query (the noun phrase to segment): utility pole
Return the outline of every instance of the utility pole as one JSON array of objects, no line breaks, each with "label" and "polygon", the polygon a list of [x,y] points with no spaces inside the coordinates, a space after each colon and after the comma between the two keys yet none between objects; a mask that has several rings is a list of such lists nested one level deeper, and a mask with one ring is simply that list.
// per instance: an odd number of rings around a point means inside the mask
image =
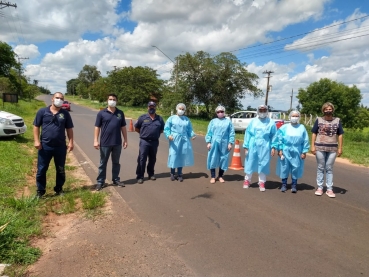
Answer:
[{"label": "utility pole", "polygon": [[268,94],[270,90],[269,80],[272,76],[269,75],[275,72],[271,71],[268,71],[266,70],[262,73],[264,74],[268,74],[268,76],[264,78],[267,78],[267,87],[266,92],[265,105],[268,106]]},{"label": "utility pole", "polygon": [[19,69],[19,73],[18,71],[19,75],[19,86],[20,84],[19,89],[19,95],[22,96],[22,92],[21,81],[21,64],[20,60],[30,59],[27,57],[19,57],[18,55],[18,63],[20,64]]},{"label": "utility pole", "polygon": [[16,4],[12,4],[8,2],[7,3],[2,1],[0,1],[0,9],[2,9],[6,7],[12,7],[17,8],[17,5]]},{"label": "utility pole", "polygon": [[290,97],[291,97],[290,108],[291,111],[292,109],[293,95],[293,90],[292,88],[292,93]]}]

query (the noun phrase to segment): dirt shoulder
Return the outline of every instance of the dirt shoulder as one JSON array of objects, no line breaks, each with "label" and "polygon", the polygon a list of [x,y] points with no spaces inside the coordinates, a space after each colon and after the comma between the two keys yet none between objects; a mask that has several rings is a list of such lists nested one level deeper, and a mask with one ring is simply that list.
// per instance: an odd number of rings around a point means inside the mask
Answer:
[{"label": "dirt shoulder", "polygon": [[[44,228],[45,237],[35,242],[35,245],[42,249],[43,254],[39,261],[30,267],[28,272],[30,276],[142,276],[193,276],[194,274],[177,255],[175,251],[177,245],[161,235],[161,231],[137,218],[134,213],[113,187],[109,187],[103,190],[109,193],[108,199],[103,215],[94,220],[88,219],[81,214],[63,215],[59,216],[51,214],[46,217]],[[85,182],[92,183],[79,165],[79,169],[75,171],[79,178],[85,178]],[[75,158],[71,157],[75,164],[79,164]]]}]

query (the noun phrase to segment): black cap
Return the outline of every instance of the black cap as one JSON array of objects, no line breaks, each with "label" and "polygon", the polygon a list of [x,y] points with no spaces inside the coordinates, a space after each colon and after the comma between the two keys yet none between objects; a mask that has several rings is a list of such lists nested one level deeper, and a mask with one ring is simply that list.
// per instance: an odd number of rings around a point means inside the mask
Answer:
[{"label": "black cap", "polygon": [[156,103],[152,101],[150,101],[149,103],[148,101],[148,106],[152,106],[156,107]]}]

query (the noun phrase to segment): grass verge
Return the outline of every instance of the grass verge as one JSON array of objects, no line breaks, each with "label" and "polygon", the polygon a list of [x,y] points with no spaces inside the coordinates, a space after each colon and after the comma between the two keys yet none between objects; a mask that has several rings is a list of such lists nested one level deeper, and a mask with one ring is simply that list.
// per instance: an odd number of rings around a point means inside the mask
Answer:
[{"label": "grass verge", "polygon": [[36,100],[26,102],[21,100],[18,104],[5,103],[3,110],[10,112],[23,117],[28,129],[24,135],[7,138],[0,138],[0,239],[0,263],[11,264],[4,272],[9,276],[23,276],[28,265],[34,263],[42,255],[41,250],[32,245],[32,241],[39,236],[43,235],[42,225],[44,216],[50,213],[61,215],[78,212],[84,213],[87,217],[92,218],[101,213],[101,207],[106,203],[106,193],[94,193],[84,179],[79,178],[75,173],[79,168],[79,164],[71,164],[71,158],[68,153],[66,170],[67,180],[64,186],[65,195],[61,196],[54,196],[52,192],[55,181],[55,171],[52,160],[47,174],[48,186],[46,195],[40,199],[34,197],[36,191],[35,178],[37,153],[33,146],[32,122],[38,109],[44,107],[44,103]]}]

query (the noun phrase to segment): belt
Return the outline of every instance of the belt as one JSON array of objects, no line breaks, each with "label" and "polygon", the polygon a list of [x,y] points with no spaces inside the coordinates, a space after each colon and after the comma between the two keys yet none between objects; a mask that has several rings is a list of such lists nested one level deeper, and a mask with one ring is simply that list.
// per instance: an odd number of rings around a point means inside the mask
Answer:
[{"label": "belt", "polygon": [[158,139],[152,139],[140,138],[140,139],[150,142],[158,141]]}]

